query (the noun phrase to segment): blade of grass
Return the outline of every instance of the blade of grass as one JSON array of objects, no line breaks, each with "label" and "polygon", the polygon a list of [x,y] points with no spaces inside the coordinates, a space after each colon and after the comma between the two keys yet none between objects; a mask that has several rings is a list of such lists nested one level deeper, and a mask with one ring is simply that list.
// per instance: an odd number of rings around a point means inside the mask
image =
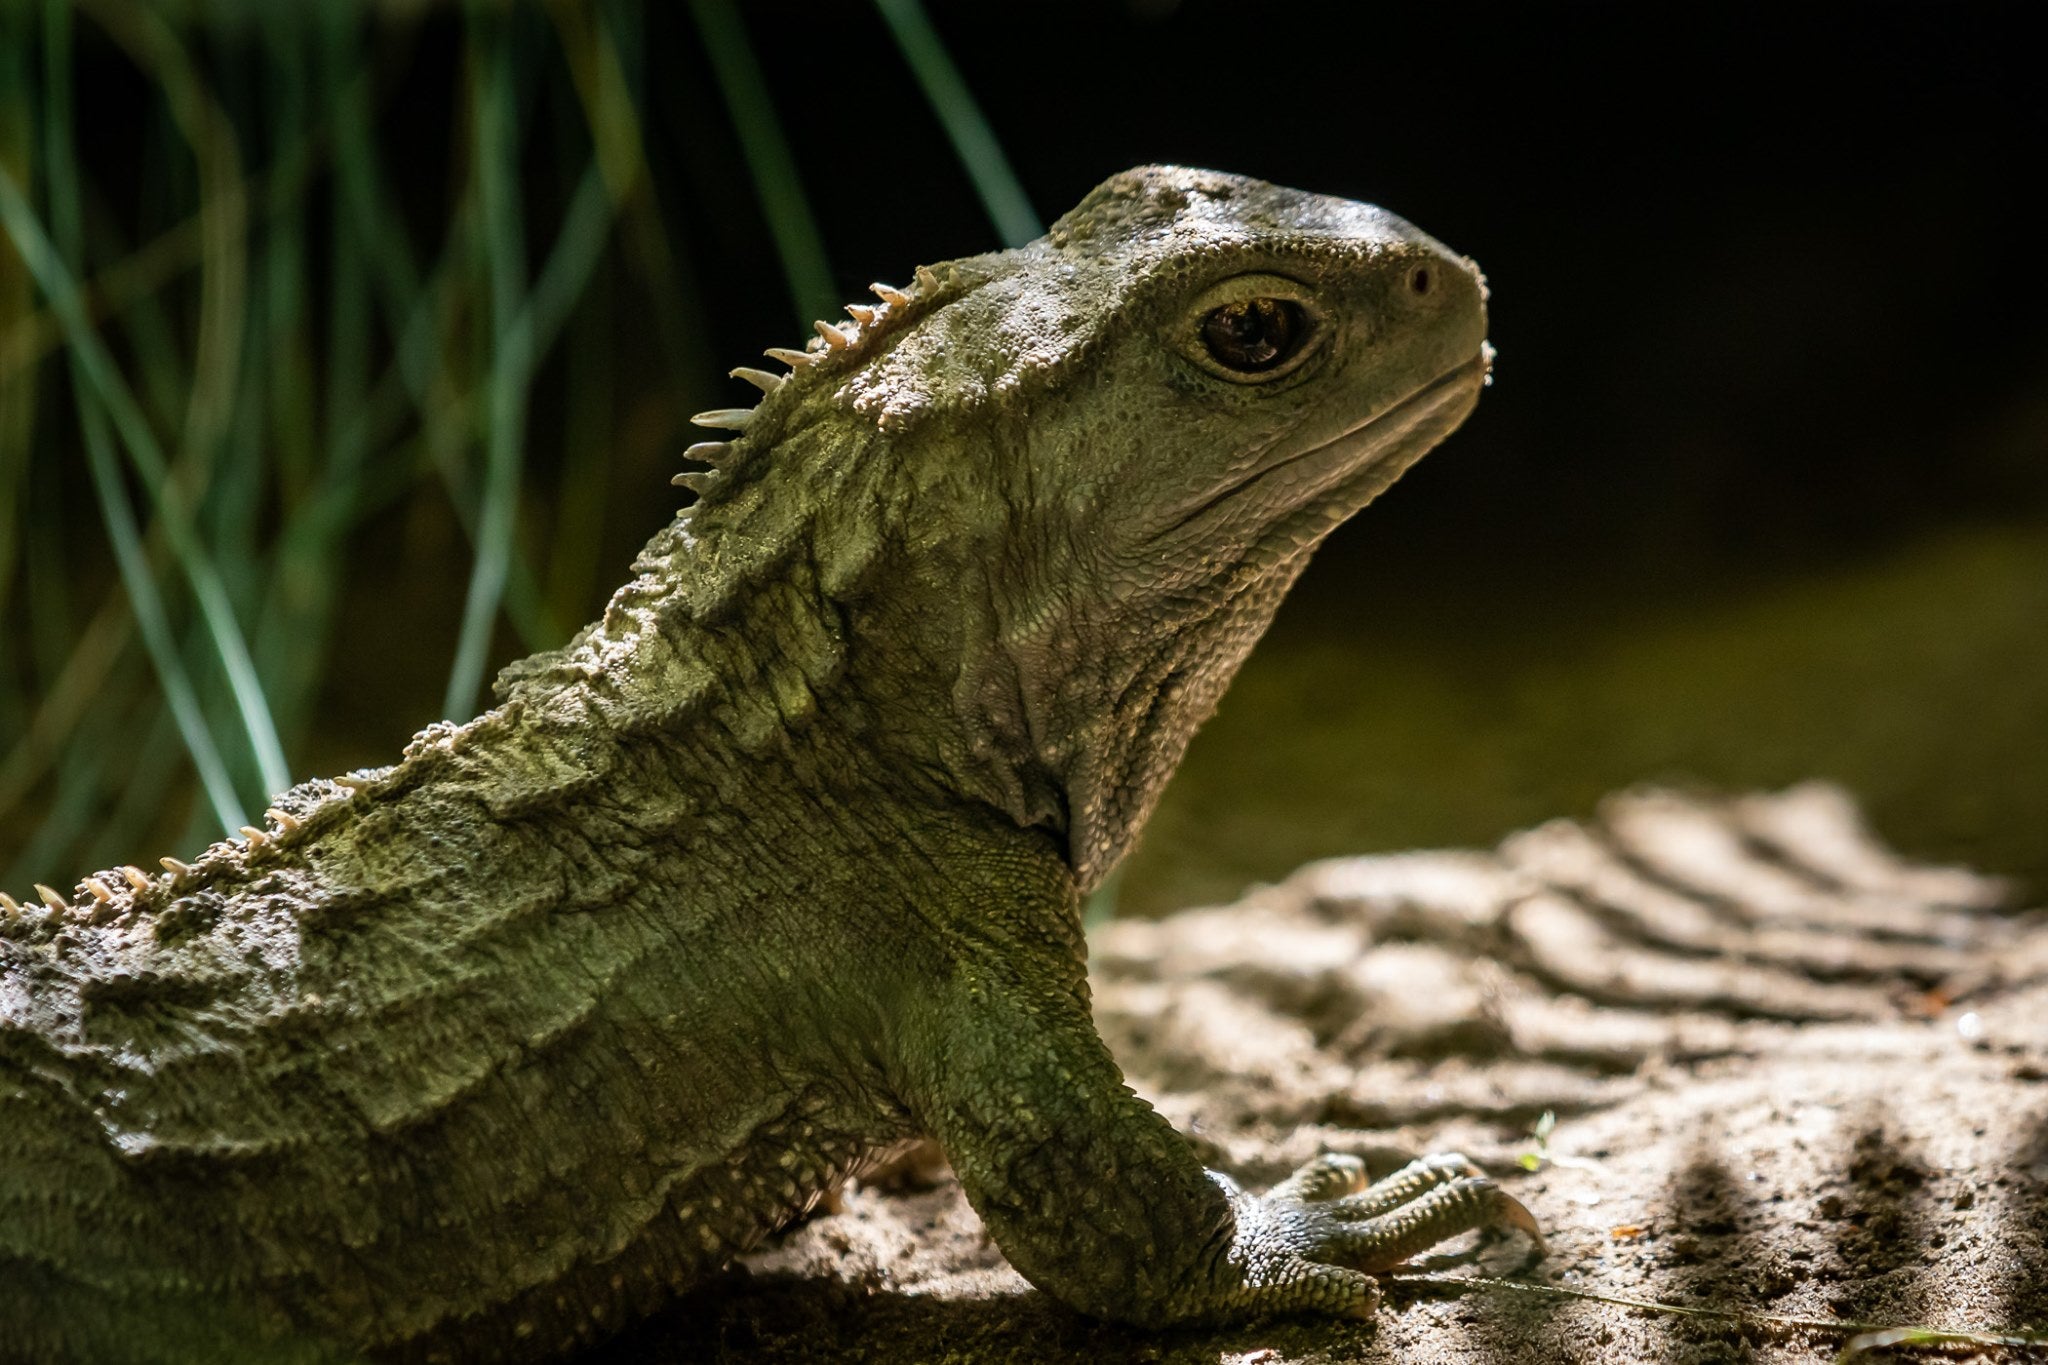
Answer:
[{"label": "blade of grass", "polygon": [[[375,452],[353,481],[336,478],[320,483],[281,531],[280,556],[308,553],[310,541],[338,541],[358,521],[386,509],[413,489],[420,469],[436,470],[446,483],[458,524],[474,545],[479,517],[474,498],[466,496],[447,450],[483,424],[474,415],[480,405],[479,393],[459,391],[439,377],[432,394],[417,399],[395,358],[357,409],[344,415],[342,440]],[[541,591],[526,560],[515,552],[508,569],[503,604],[508,618],[528,649],[548,648],[560,642],[561,632],[542,607]],[[430,284],[420,298],[412,330],[430,346],[443,285]],[[410,405],[428,415],[415,435],[401,439],[405,410]]]},{"label": "blade of grass", "polygon": [[[263,414],[263,440],[287,517],[314,481],[321,435],[315,399],[317,369],[310,336],[309,301],[316,297],[309,271],[308,202],[302,194],[283,199],[266,195],[258,201],[262,226],[254,275],[259,285],[252,298],[262,339],[252,350],[252,359],[266,363],[269,373],[263,383],[249,382],[259,396],[247,405]],[[256,12],[265,56],[263,94],[248,118],[268,131],[271,164],[286,168],[306,160],[316,134],[304,92],[312,84],[303,33],[304,19],[274,6]],[[328,291],[336,307],[360,312],[368,306],[362,281],[336,279]],[[268,630],[258,630],[259,674],[272,686],[277,655],[299,652],[271,642]]]},{"label": "blade of grass", "polygon": [[[40,859],[23,858],[13,865],[32,879],[60,885],[82,867],[82,848],[106,835],[105,809],[135,773],[139,750],[134,737],[159,728],[167,733],[172,764],[180,776],[190,770],[185,748],[168,710],[146,650],[121,649],[81,703],[75,753],[68,753],[38,794],[33,819],[22,832],[37,837],[48,854]],[[82,806],[68,807],[59,797],[80,772],[93,770],[92,756],[103,751],[116,766],[105,770],[110,780],[97,784],[98,798]],[[122,641],[132,640],[126,595],[117,584],[102,606],[119,605]],[[176,802],[207,808],[202,794],[195,802]],[[1,880],[15,882],[22,879],[11,875]]]},{"label": "blade of grass", "polygon": [[[281,464],[284,520],[275,541],[257,656],[283,732],[290,737],[303,729],[325,672],[332,613],[344,576],[339,562],[347,530],[355,524],[362,469],[371,455],[371,428],[366,422],[375,297],[357,215],[336,194],[329,202],[326,269],[320,273],[328,300],[326,336],[316,365],[307,332],[304,301],[317,296],[308,268],[307,223],[303,206],[281,220],[264,245],[269,288],[274,407],[278,418],[272,441],[294,458]],[[277,90],[272,125],[295,129],[294,138],[305,139],[305,88],[353,107],[367,88],[360,80],[340,78],[341,70],[361,74],[365,64],[353,45],[329,71],[332,82],[322,87],[311,74],[304,21],[281,10],[266,10],[263,25]]]},{"label": "blade of grass", "polygon": [[[266,308],[263,300],[252,299],[245,333],[249,344],[236,366],[253,399],[231,407],[226,428],[212,444],[214,453],[205,462],[210,468],[198,509],[203,538],[233,602],[238,620],[255,620],[254,599],[260,595],[266,575],[259,540],[259,516],[271,476],[271,461],[266,459],[264,398],[276,368],[266,343]],[[232,733],[232,719],[222,718],[215,721],[217,733]],[[266,682],[266,703],[271,695]]]},{"label": "blade of grass", "polygon": [[[33,368],[11,373],[0,367],[0,614],[6,611],[17,565],[18,531],[23,524],[27,469],[34,428],[37,373]],[[9,8],[0,11],[0,165],[23,183],[30,183],[33,171],[31,42],[29,16]],[[33,316],[34,299],[27,272],[5,254],[0,254],[0,335],[12,335]],[[20,678],[12,667],[0,669],[0,695],[4,695],[11,711],[18,703]]]},{"label": "blade of grass", "polygon": [[[600,582],[598,555],[616,444],[613,336],[615,276],[609,269],[595,271],[571,324],[574,334],[565,354],[565,401],[562,468],[551,503],[554,516],[544,592],[549,610],[558,622],[582,619]],[[617,215],[654,200],[643,184],[646,173],[641,130],[630,84],[606,6],[585,6],[570,0],[550,0],[548,7],[577,95],[596,161],[602,171]],[[622,219],[630,245],[633,218]]]},{"label": "blade of grass", "polygon": [[[376,145],[370,83],[362,77],[368,66],[363,52],[359,17],[349,7],[336,5],[321,10],[324,23],[319,42],[320,71],[335,128],[336,210],[370,246],[377,296],[388,327],[404,344],[406,372],[420,394],[429,387],[421,372],[440,357],[422,341],[413,341],[424,284],[404,222],[386,188]],[[450,244],[446,254],[452,256],[461,214],[450,215]]]},{"label": "blade of grass", "polygon": [[544,593],[553,618],[559,622],[585,619],[600,578],[599,552],[616,441],[615,409],[620,398],[614,380],[616,361],[613,348],[612,271],[597,271],[587,292],[595,306],[576,311],[565,356],[562,468],[551,503],[554,520]]},{"label": "blade of grass", "polygon": [[[187,496],[207,482],[211,458],[233,419],[242,358],[242,330],[246,317],[246,209],[238,142],[232,124],[199,75],[178,36],[152,7],[105,0],[74,0],[129,57],[162,94],[164,105],[193,155],[200,202],[221,207],[202,221],[200,296],[192,373],[180,447],[198,458],[181,462]],[[257,757],[267,783],[287,775],[280,753],[273,772],[259,745]]]},{"label": "blade of grass", "polygon": [[[580,183],[555,246],[532,290],[497,337],[497,353],[487,385],[489,460],[484,494],[474,536],[478,550],[455,661],[443,707],[449,718],[465,715],[481,687],[495,613],[513,575],[531,573],[523,561],[513,561],[510,548],[516,504],[527,395],[535,368],[561,330],[603,252],[609,234],[611,203],[600,167],[593,161]],[[527,598],[537,608],[537,587],[529,576],[519,585]]]},{"label": "blade of grass", "polygon": [[[202,705],[178,654],[178,647],[144,554],[139,531],[122,485],[103,410],[90,399],[85,383],[77,384],[80,422],[95,490],[115,554],[117,566],[145,644],[201,782],[224,830],[231,831],[248,822],[225,764],[205,721]],[[0,183],[0,198],[12,188]]]},{"label": "blade of grass", "polygon": [[[158,217],[175,223],[179,206],[192,200],[225,208],[204,220],[189,364],[174,362],[175,351],[162,352],[148,369],[161,392],[169,384],[180,403],[178,458],[168,471],[172,499],[191,511],[197,534],[236,621],[248,609],[251,593],[262,580],[256,541],[259,500],[266,484],[261,438],[261,388],[250,403],[237,401],[246,366],[265,352],[243,344],[249,320],[247,218],[239,142],[232,122],[166,17],[151,7],[114,0],[78,0],[77,7],[115,42],[161,97],[149,106],[154,120],[164,118],[162,168],[191,169],[191,180],[179,173]],[[192,660],[211,726],[217,735],[230,735],[253,694],[264,701],[260,727],[243,726],[249,742],[223,755],[249,780],[272,792],[290,781],[265,693],[239,685],[234,664],[223,655],[228,695],[222,695],[211,670]],[[140,312],[143,318],[161,311],[153,297]],[[250,661],[248,681],[262,682]],[[228,62],[228,78],[241,68]]]},{"label": "blade of grass", "polygon": [[[65,329],[71,348],[75,381],[96,400],[91,410],[104,412],[141,477],[192,590],[234,695],[248,742],[267,786],[274,791],[289,785],[288,769],[241,631],[224,588],[184,508],[168,484],[166,462],[153,430],[143,417],[100,338],[87,323],[73,273],[58,254],[12,177],[0,170],[0,221]],[[46,108],[46,130],[53,149],[47,160],[52,209],[70,233],[78,230],[78,200],[69,135],[68,36],[55,33],[69,19],[59,4],[48,5],[46,69],[50,83]],[[206,749],[218,759],[218,750],[209,742]],[[126,510],[125,492],[117,506]]]},{"label": "blade of grass", "polygon": [[[441,474],[459,523],[473,545],[477,544],[480,511],[459,458],[474,429],[483,429],[487,419],[451,377],[447,359],[460,349],[449,342],[449,324],[468,309],[462,284],[481,249],[477,240],[474,176],[465,183],[460,202],[450,214],[445,244],[431,274],[421,275],[397,205],[386,188],[377,153],[368,85],[358,58],[359,29],[350,10],[333,7],[321,43],[333,97],[338,184],[336,198],[364,243],[377,297],[394,339],[393,367],[426,432],[426,464]],[[518,635],[530,650],[558,644],[561,633],[547,617],[532,571],[513,545],[502,604]],[[371,409],[349,424],[373,432],[387,426],[392,389],[383,377],[372,392]],[[346,530],[330,511],[310,526]],[[321,495],[347,502],[346,483],[332,486]]]},{"label": "blade of grass", "polygon": [[102,696],[107,704],[95,707],[78,750],[57,773],[53,789],[35,827],[0,877],[0,884],[16,886],[45,879],[61,886],[69,883],[69,871],[52,875],[51,868],[69,867],[66,856],[90,826],[103,801],[109,766],[127,754],[128,745],[116,741],[118,736],[134,733],[126,726],[125,697]]},{"label": "blade of grass", "polygon": [[25,559],[25,597],[29,615],[27,649],[20,640],[12,642],[31,667],[32,692],[46,696],[52,680],[61,674],[76,641],[77,621],[73,606],[79,587],[64,563],[68,529],[63,523],[66,491],[62,470],[57,460],[32,461],[28,473],[29,488],[24,503],[28,518],[22,529]]},{"label": "blade of grass", "polygon": [[[69,651],[60,669],[46,673],[42,700],[0,765],[0,826],[62,755],[90,705],[111,684],[111,671],[133,637],[133,623],[125,597],[118,589],[103,600],[87,627],[62,642]],[[141,318],[129,316],[137,366],[152,378],[173,368],[175,348],[167,319],[151,295],[198,260],[198,224],[212,209],[202,204],[199,210],[140,249],[117,260],[94,278],[88,305],[97,305],[96,318],[115,319],[143,302],[152,305]],[[250,181],[265,224],[289,225],[302,189],[326,141],[324,129],[306,128],[276,156],[272,165]],[[256,388],[255,398],[268,398],[281,409],[272,449],[289,451],[291,437],[311,425],[302,415],[296,420],[277,381]],[[168,562],[168,547],[160,524],[143,538],[152,577]],[[292,631],[270,632],[268,636],[292,647],[293,659],[306,653]],[[270,242],[290,242],[297,235],[286,229],[267,236]],[[37,313],[54,333],[59,327],[52,311]],[[182,404],[167,400],[162,407],[174,417]],[[0,360],[0,389],[5,387],[8,362]],[[146,363],[152,350],[165,356],[157,365]],[[273,287],[257,306],[278,295]],[[173,389],[182,392],[182,380],[172,380]],[[137,320],[145,322],[139,333],[132,328]],[[261,671],[267,685],[271,670]]]},{"label": "blade of grass", "polygon": [[966,170],[998,234],[1006,246],[1018,247],[1044,234],[1044,228],[1002,150],[1001,145],[918,0],[874,0],[877,7]]},{"label": "blade of grass", "polygon": [[[201,204],[196,211],[100,269],[80,284],[89,319],[96,325],[127,310],[141,299],[159,292],[201,261],[203,244],[211,232],[207,219],[237,212],[231,205]],[[37,363],[64,343],[62,324],[49,309],[41,309],[22,316],[0,332],[0,382]],[[305,186],[316,166],[317,139],[311,139],[298,153],[265,172],[252,175],[244,182],[243,197],[263,203],[265,222],[304,200]],[[17,183],[29,183],[26,175],[17,172]]]},{"label": "blade of grass", "polygon": [[[109,434],[108,393],[126,400],[128,419],[153,446],[154,438],[119,382],[97,336],[85,327],[74,281],[10,175],[0,169],[0,222],[72,336],[71,359],[74,398],[93,483],[131,608],[204,789],[225,829],[236,829],[244,820],[241,806],[182,660],[146,557]],[[47,175],[53,226],[75,255],[82,233],[79,198],[70,173],[69,17],[53,2],[45,7],[46,134],[51,145]],[[116,408],[111,421],[119,426],[121,409]]]},{"label": "blade of grass", "polygon": [[582,108],[594,155],[604,173],[614,203],[622,205],[635,190],[645,170],[639,126],[626,76],[602,6],[590,6],[571,0],[548,0],[547,8]]},{"label": "blade of grass", "polygon": [[479,512],[475,554],[454,660],[444,696],[442,715],[451,718],[468,718],[483,678],[511,554],[525,422],[525,397],[512,352],[509,324],[525,287],[525,253],[518,190],[518,140],[509,20],[471,7],[471,28],[475,43],[474,106],[476,170],[489,281],[487,317],[492,331],[490,371],[486,383],[486,467]]},{"label": "blade of grass", "polygon": [[[668,305],[651,310],[670,376],[669,391],[683,394],[714,372],[716,363],[702,328],[692,324],[705,315],[696,263],[676,249],[677,237],[665,215],[651,174],[643,174],[623,211],[622,245],[627,260],[649,296]],[[629,119],[635,157],[644,170],[647,166],[647,59],[643,5],[637,0],[600,0],[595,8],[597,41],[602,69],[612,73],[624,92],[619,107]]]},{"label": "blade of grass", "polygon": [[[137,718],[125,732],[145,734],[144,742],[127,753],[109,812],[87,824],[79,855],[66,861],[69,867],[108,867],[135,856],[137,848],[163,846],[152,834],[161,834],[170,785],[179,768],[184,751],[174,720],[158,698],[153,718]],[[184,849],[170,849],[173,854],[184,853]]]},{"label": "blade of grass", "polygon": [[593,155],[539,277],[523,298],[524,248],[518,225],[517,154],[508,35],[500,32],[485,53],[477,85],[478,182],[485,234],[490,244],[490,315],[496,328],[486,394],[488,459],[476,537],[477,549],[454,663],[444,699],[444,716],[463,717],[474,706],[488,659],[490,640],[510,565],[528,392],[538,361],[560,331],[610,238],[612,202],[600,160]]},{"label": "blade of grass", "polygon": [[[70,337],[77,382],[97,401],[88,411],[103,412],[117,431],[154,499],[229,679],[250,744],[272,791],[289,786],[288,770],[244,641],[225,589],[185,510],[170,497],[162,451],[100,340],[86,324],[73,279],[58,260],[11,176],[0,170],[0,222],[30,266],[40,288],[55,305]],[[124,580],[133,591],[138,583],[125,578],[130,571],[146,574],[137,536],[135,564],[123,563]],[[121,499],[102,508],[112,516],[126,512],[126,531],[134,533],[132,514]],[[162,610],[152,584],[149,590],[155,610]],[[204,748],[217,759],[210,737]],[[138,621],[146,610],[137,602]],[[110,534],[121,535],[110,522]]]},{"label": "blade of grass", "polygon": [[541,272],[508,329],[514,340],[513,353],[529,373],[555,342],[576,305],[606,247],[612,221],[611,200],[600,166],[593,160],[577,187],[554,246]]},{"label": "blade of grass", "polygon": [[18,741],[0,764],[0,823],[6,819],[56,761],[131,638],[132,616],[125,597],[114,593],[103,604],[82,633],[72,640],[71,652],[42,691],[43,698]]},{"label": "blade of grass", "polygon": [[[120,322],[126,353],[125,373],[132,377],[137,399],[146,419],[159,430],[174,430],[180,423],[189,399],[188,365],[180,349],[178,331],[172,320],[175,303],[159,293],[139,297],[116,321]],[[87,238],[93,247],[104,249],[112,246],[113,225],[110,213],[87,213],[87,224],[102,229]],[[174,485],[182,488],[197,487],[195,482],[181,479]]]},{"label": "blade of grass", "polygon": [[829,317],[837,312],[838,298],[818,227],[765,82],[735,8],[726,0],[690,0],[691,13],[728,111],[795,304],[800,326],[808,333],[812,319]]}]

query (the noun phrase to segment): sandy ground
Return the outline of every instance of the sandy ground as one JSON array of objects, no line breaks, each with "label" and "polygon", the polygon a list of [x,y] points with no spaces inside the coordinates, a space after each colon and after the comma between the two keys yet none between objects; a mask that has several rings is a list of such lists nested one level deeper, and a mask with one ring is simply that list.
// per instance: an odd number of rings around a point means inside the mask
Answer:
[{"label": "sandy ground", "polygon": [[[607,1362],[1215,1362],[1219,1365],[1361,1362],[1799,1362],[1835,1360],[1851,1333],[1767,1320],[1791,1318],[1997,1330],[2048,1329],[2048,921],[2010,908],[2005,887],[1963,871],[1910,866],[1877,844],[1838,791],[1812,785],[1733,801],[1643,791],[1612,799],[1593,823],[1553,823],[1508,839],[1497,851],[1327,860],[1227,907],[1107,926],[1093,940],[1098,1021],[1135,1085],[1186,1132],[1207,1161],[1257,1188],[1321,1151],[1357,1152],[1381,1168],[1419,1151],[1461,1150],[1495,1173],[1546,1227],[1549,1253],[1522,1282],[1715,1310],[1706,1316],[1624,1307],[1492,1284],[1447,1286],[1447,1275],[1517,1275],[1527,1258],[1507,1243],[1427,1281],[1393,1276],[1376,1322],[1277,1321],[1224,1332],[1140,1333],[1083,1320],[1027,1286],[989,1241],[936,1154],[859,1189],[714,1284],[590,1358]],[[2048,1360],[2045,1345],[1872,1349],[1863,1359]],[[1556,1115],[1544,1159],[1524,1170],[1543,1113]]]}]

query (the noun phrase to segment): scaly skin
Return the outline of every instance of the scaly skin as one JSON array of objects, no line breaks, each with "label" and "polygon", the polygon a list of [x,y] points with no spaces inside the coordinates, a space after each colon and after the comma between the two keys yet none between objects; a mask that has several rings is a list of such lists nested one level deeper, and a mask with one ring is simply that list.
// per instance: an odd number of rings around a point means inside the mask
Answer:
[{"label": "scaly skin", "polygon": [[1463,420],[1485,376],[1483,289],[1473,266],[1381,210],[1212,173],[1155,167],[1114,177],[1031,247],[943,265],[802,353],[754,412],[706,415],[744,434],[696,452],[721,468],[635,563],[636,576],[570,647],[508,668],[495,711],[421,734],[397,766],[284,793],[268,830],[157,877],[116,870],[0,922],[0,1358],[36,1362],[544,1358],[611,1331],[752,1244],[895,1142],[935,1134],[1002,1248],[1031,1280],[1082,1311],[1148,1324],[1295,1310],[1370,1311],[1376,1269],[1464,1228],[1528,1217],[1457,1159],[1436,1160],[1368,1192],[1353,1164],[1331,1157],[1261,1198],[1204,1171],[1166,1123],[1130,1093],[1091,1025],[1077,904],[1127,849],[1193,734],[1319,540]]}]

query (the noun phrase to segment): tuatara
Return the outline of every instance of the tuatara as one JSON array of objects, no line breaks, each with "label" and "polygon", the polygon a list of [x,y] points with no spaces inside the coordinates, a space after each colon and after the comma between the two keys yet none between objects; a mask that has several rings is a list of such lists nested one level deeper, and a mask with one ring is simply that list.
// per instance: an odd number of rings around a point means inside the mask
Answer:
[{"label": "tuatara", "polygon": [[1478,1225],[1534,1226],[1523,1209],[1459,1158],[1427,1158],[1368,1191],[1355,1160],[1328,1156],[1261,1197],[1205,1170],[1167,1123],[1129,1091],[1091,1023],[1078,904],[1129,848],[1187,745],[1319,541],[1461,422],[1489,373],[1484,284],[1474,265],[1377,207],[1168,166],[1115,175],[1030,246],[930,267],[779,358],[791,373],[733,372],[766,392],[758,406],[699,415],[736,438],[692,447],[699,497],[650,541],[602,616],[564,648],[508,667],[492,711],[419,733],[396,765],[303,784],[278,797],[265,825],[156,874],[123,867],[0,909],[0,1358],[37,1363],[494,1359],[558,1355],[657,1307],[907,1139],[936,1136],[999,1245],[1029,1280],[1082,1312],[1149,1325],[1294,1311],[1371,1312],[1375,1270]]}]

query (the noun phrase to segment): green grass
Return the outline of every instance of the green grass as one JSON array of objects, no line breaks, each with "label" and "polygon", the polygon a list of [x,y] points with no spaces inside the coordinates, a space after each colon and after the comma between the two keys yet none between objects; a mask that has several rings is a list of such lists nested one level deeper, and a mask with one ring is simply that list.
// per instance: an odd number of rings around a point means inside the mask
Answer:
[{"label": "green grass", "polygon": [[[675,259],[646,160],[645,0],[495,5],[409,16],[353,2],[196,7],[145,0],[45,0],[0,8],[0,641],[0,885],[65,884],[90,865],[186,852],[238,826],[336,748],[333,681],[364,661],[340,651],[341,632],[389,576],[350,557],[368,528],[400,526],[420,550],[399,581],[460,564],[461,611],[444,636],[422,627],[377,673],[442,668],[442,714],[461,719],[482,705],[489,670],[515,650],[554,646],[582,621],[613,575],[599,555],[622,420],[614,340],[650,298],[674,389],[717,383],[691,314],[690,263]],[[693,0],[689,12],[720,91],[734,139],[774,236],[793,310],[806,322],[837,308],[825,244],[737,5]],[[958,74],[916,6],[888,5],[882,13],[1007,235],[1036,224]],[[451,130],[392,129],[390,103],[429,24],[459,29]],[[139,119],[112,123],[75,88],[87,49],[99,72],[125,62],[144,91]],[[424,218],[411,142],[446,133],[446,184]],[[129,138],[129,170],[100,173],[81,152],[75,124]],[[403,729],[430,719],[408,684]]]},{"label": "green grass", "polygon": [[[611,243],[614,206],[643,175],[613,27],[627,5],[601,5],[548,22],[540,11],[480,6],[468,16],[471,153],[458,159],[437,243],[420,260],[382,151],[375,13],[355,6],[256,7],[226,45],[161,7],[100,0],[7,10],[1,126],[35,133],[0,147],[0,219],[11,247],[0,308],[0,616],[15,641],[0,670],[0,809],[10,882],[67,882],[90,853],[185,850],[239,824],[306,768],[286,756],[316,725],[352,534],[395,508],[442,509],[472,541],[467,607],[447,669],[445,712],[473,712],[504,620],[529,648],[557,643],[569,625],[550,610],[520,534],[525,419],[543,359],[570,322]],[[146,84],[141,207],[115,210],[123,186],[97,184],[73,143],[75,42],[86,28],[134,64]],[[521,180],[546,145],[573,186],[540,269],[529,282],[521,236],[546,208]],[[596,563],[569,555],[550,585],[554,602],[582,604],[595,588]],[[587,113],[580,137],[537,137],[537,110]],[[188,819],[167,819],[196,783],[206,800]],[[60,473],[79,454],[91,477],[81,488]],[[592,78],[579,87],[563,55],[573,49]],[[587,533],[594,514],[586,504],[562,531]]]}]

